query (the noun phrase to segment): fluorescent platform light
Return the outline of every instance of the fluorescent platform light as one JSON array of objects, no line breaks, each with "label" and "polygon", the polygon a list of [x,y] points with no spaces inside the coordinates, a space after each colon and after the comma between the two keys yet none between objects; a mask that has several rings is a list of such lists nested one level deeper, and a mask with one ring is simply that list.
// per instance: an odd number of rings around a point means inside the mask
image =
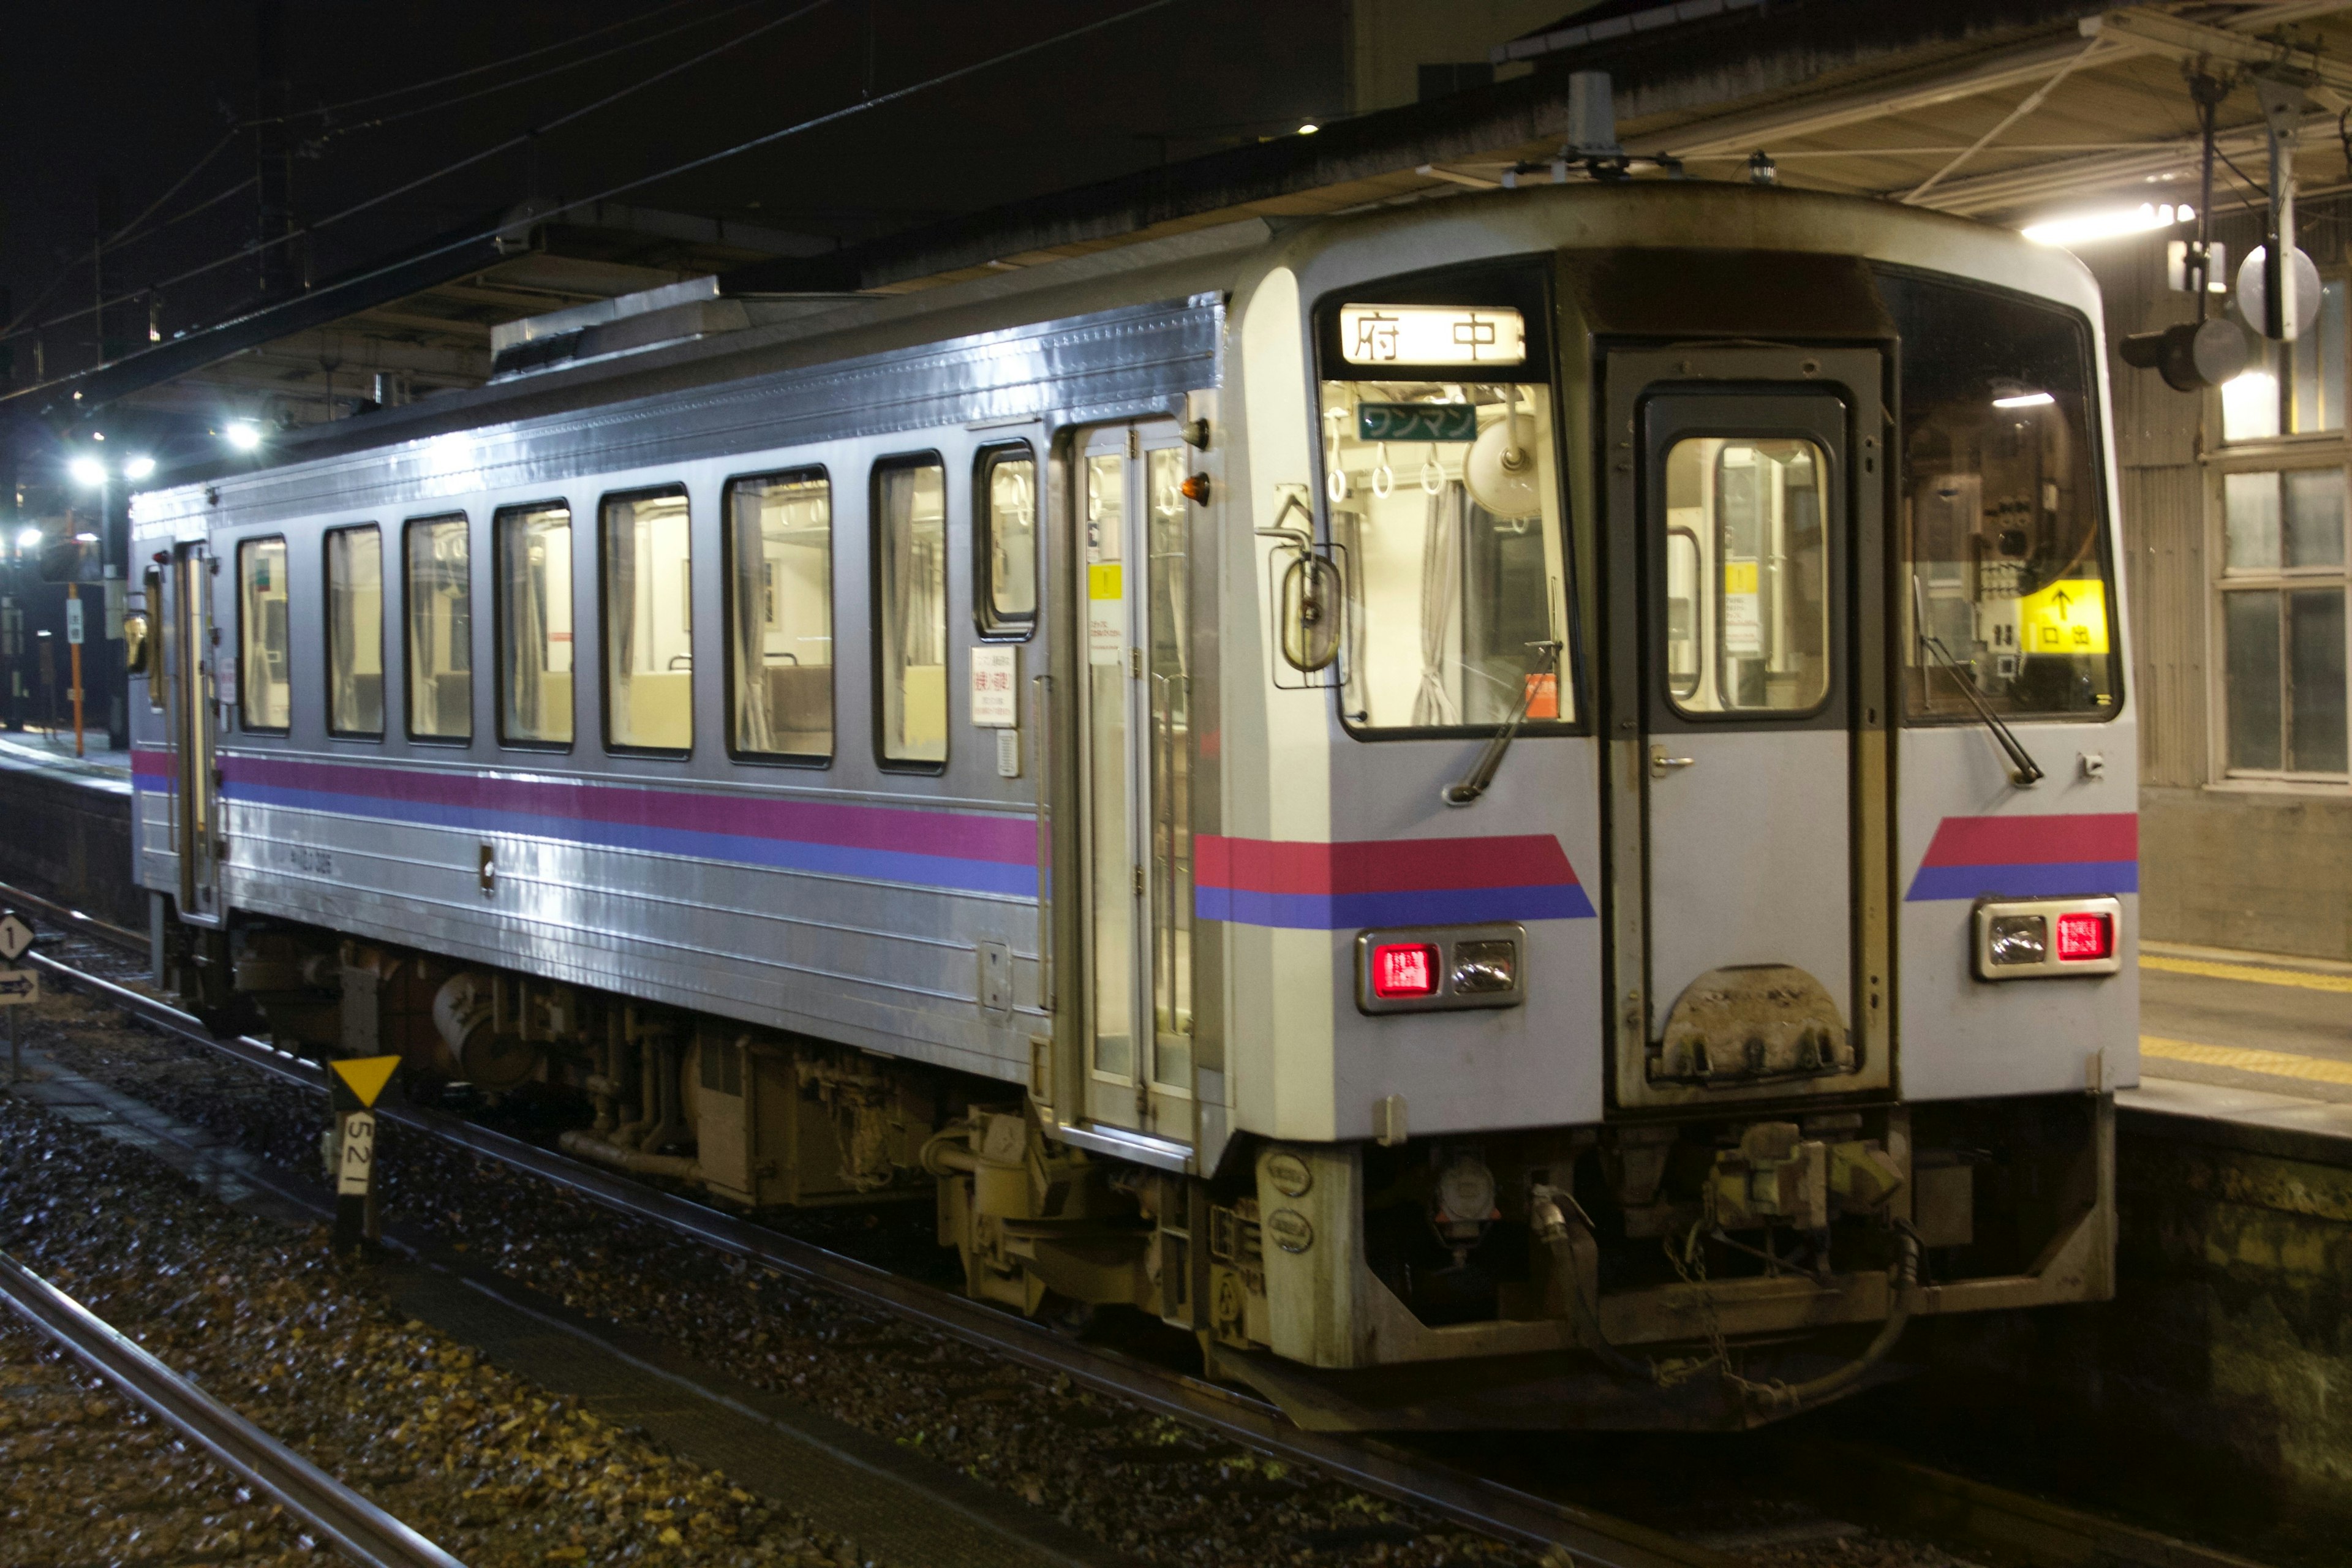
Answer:
[{"label": "fluorescent platform light", "polygon": [[2054,395],[2046,392],[2028,392],[1997,397],[1992,400],[1992,406],[2003,409],[2023,408],[2048,405],[2054,403]]},{"label": "fluorescent platform light", "polygon": [[71,458],[68,464],[68,474],[77,483],[89,487],[101,486],[106,480],[107,473],[103,464],[94,458],[85,455]]},{"label": "fluorescent platform light", "polygon": [[222,434],[232,447],[241,451],[252,451],[260,445],[262,437],[259,428],[250,422],[240,420],[228,424]]},{"label": "fluorescent platform light", "polygon": [[2137,207],[2074,215],[2027,226],[2021,232],[2029,239],[2044,245],[2068,247],[2167,228],[2178,223],[2194,221],[2195,210],[2188,205],[2141,204]]},{"label": "fluorescent platform light", "polygon": [[133,480],[144,479],[152,474],[156,467],[155,460],[150,456],[141,455],[132,458],[127,461],[124,467],[125,477]]}]

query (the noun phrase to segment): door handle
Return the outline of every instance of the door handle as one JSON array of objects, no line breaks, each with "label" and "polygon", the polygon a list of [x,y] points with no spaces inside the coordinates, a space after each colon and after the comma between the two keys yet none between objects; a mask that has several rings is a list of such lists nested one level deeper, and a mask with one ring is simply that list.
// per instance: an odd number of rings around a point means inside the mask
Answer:
[{"label": "door handle", "polygon": [[1693,756],[1675,757],[1668,755],[1664,744],[1654,744],[1649,751],[1649,766],[1653,779],[1664,779],[1670,771],[1694,766],[1696,760]]}]

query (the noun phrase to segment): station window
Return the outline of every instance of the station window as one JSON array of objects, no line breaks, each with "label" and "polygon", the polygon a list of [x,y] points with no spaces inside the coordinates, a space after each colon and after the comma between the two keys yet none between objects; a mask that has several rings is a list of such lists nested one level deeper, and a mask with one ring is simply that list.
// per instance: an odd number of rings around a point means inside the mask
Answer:
[{"label": "station window", "polygon": [[1037,468],[1030,447],[1023,443],[983,449],[979,458],[981,537],[975,541],[976,603],[981,606],[980,629],[988,637],[1027,637],[1035,622],[1037,595]]},{"label": "station window", "polygon": [[735,479],[728,486],[726,505],[730,630],[730,750],[736,755],[809,761],[830,760],[834,745],[831,509],[829,481],[821,469]]},{"label": "station window", "polygon": [[286,733],[289,727],[290,702],[289,604],[286,542],[281,536],[241,542],[236,552],[239,588],[239,690],[242,729],[249,731]]},{"label": "station window", "polygon": [[405,603],[409,731],[412,738],[452,742],[469,742],[472,732],[469,521],[461,515],[415,520],[405,524]]},{"label": "station window", "polygon": [[607,742],[611,747],[686,753],[692,745],[692,584],[688,502],[682,490],[606,498],[602,508]]},{"label": "station window", "polygon": [[571,519],[567,506],[555,504],[504,509],[496,515],[501,741],[515,744],[568,748],[573,738],[573,636]]},{"label": "station window", "polygon": [[383,609],[381,531],[374,525],[332,530],[326,534],[328,719],[330,732],[340,737],[382,739],[384,730],[383,683]]},{"label": "station window", "polygon": [[1901,405],[1909,582],[1901,605],[1906,708],[1912,722],[1977,724],[1979,703],[2005,718],[2113,715],[2120,689],[2105,510],[2095,443],[2096,401],[2086,325],[2072,311],[1992,290],[1887,271],[1879,287],[1903,337]]},{"label": "station window", "polygon": [[937,766],[947,757],[947,585],[944,468],[935,458],[886,462],[877,467],[874,478],[874,567],[878,758],[887,764]]},{"label": "station window", "polygon": [[2346,640],[2347,485],[2344,468],[2229,472],[2221,478],[2223,568],[2220,584],[2226,767],[2241,775],[2344,775],[2347,770],[2347,698]]},{"label": "station window", "polygon": [[2346,425],[2347,279],[2336,277],[2323,279],[2319,313],[2311,331],[2293,342],[2275,342],[2255,336],[2255,361],[2247,370],[2221,387],[2223,440],[2235,442],[2344,430]]}]

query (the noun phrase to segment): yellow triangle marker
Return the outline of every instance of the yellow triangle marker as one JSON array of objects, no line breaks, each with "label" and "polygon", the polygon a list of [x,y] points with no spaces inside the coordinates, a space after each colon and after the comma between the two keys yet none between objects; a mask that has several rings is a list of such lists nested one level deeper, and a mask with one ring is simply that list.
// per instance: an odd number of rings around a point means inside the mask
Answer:
[{"label": "yellow triangle marker", "polygon": [[330,1065],[363,1107],[372,1107],[403,1058],[395,1055],[334,1060]]}]

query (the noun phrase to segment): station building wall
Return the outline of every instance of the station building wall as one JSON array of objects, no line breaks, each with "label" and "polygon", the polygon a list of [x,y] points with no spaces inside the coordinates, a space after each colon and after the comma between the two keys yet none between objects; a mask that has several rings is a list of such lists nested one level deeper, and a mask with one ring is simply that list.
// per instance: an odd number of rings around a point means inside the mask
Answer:
[{"label": "station building wall", "polygon": [[[2352,521],[2343,516],[2352,448],[2346,415],[2352,262],[2352,198],[2305,202],[2300,215],[2300,245],[2319,264],[2333,298],[2316,335],[2296,352],[2311,357],[2303,392],[2288,399],[2283,434],[2248,437],[2247,402],[2226,419],[2221,391],[2183,395],[2116,356],[2124,335],[2194,319],[2194,297],[2167,288],[2166,243],[2184,228],[2084,249],[2105,293],[2119,477],[2120,548],[2126,557],[2141,753],[2141,916],[2147,939],[2352,961],[2352,776],[2343,754],[2352,719],[2346,605]],[[2336,509],[2336,531],[2305,515],[2305,559],[2269,562],[2247,544],[2244,496],[2291,475],[2299,516]],[[2232,662],[2231,605],[2260,619],[2270,595],[2299,635],[2282,650],[2274,689],[2250,657]],[[2236,213],[2216,223],[2231,273],[2260,240],[2258,219]],[[2231,476],[2238,476],[2240,544],[2231,551]],[[2236,644],[2242,652],[2250,639],[2242,616]]]}]

